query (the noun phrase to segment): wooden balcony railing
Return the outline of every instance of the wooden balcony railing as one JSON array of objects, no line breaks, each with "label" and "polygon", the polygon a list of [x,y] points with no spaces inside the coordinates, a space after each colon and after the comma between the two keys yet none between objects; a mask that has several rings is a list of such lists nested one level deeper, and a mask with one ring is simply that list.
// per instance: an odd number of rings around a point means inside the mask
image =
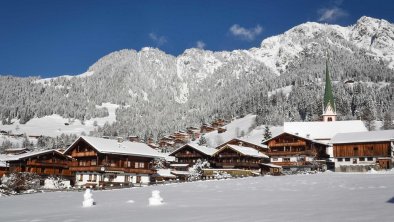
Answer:
[{"label": "wooden balcony railing", "polygon": [[183,154],[179,153],[175,155],[175,157],[184,158],[198,158],[203,157],[199,154]]},{"label": "wooden balcony railing", "polygon": [[259,163],[255,163],[239,162],[216,162],[215,165],[219,167],[228,166],[234,166],[235,168],[240,167],[255,168],[259,168]]},{"label": "wooden balcony railing", "polygon": [[294,146],[306,146],[306,142],[304,141],[299,141],[297,142],[275,142],[269,143],[269,147],[282,147],[287,146],[285,147]]},{"label": "wooden balcony railing", "polygon": [[64,162],[51,162],[35,161],[27,161],[27,166],[35,166],[52,167],[57,167],[68,168],[68,163]]},{"label": "wooden balcony railing", "polygon": [[75,158],[76,157],[84,157],[93,156],[97,156],[97,154],[93,151],[90,151],[86,152],[74,152],[70,155],[73,155],[71,156]]},{"label": "wooden balcony railing", "polygon": [[302,161],[298,162],[273,162],[273,164],[281,166],[301,166],[310,165],[310,163],[305,161]]},{"label": "wooden balcony railing", "polygon": [[266,154],[270,156],[293,156],[300,155],[313,156],[316,154],[313,151],[309,150],[305,151],[270,151]]},{"label": "wooden balcony railing", "polygon": [[71,171],[82,171],[101,172],[107,172],[111,171],[116,172],[133,173],[140,174],[151,174],[155,173],[155,171],[150,169],[130,168],[118,167],[104,167],[104,171],[102,171],[102,167],[104,166],[70,166],[69,169]]}]

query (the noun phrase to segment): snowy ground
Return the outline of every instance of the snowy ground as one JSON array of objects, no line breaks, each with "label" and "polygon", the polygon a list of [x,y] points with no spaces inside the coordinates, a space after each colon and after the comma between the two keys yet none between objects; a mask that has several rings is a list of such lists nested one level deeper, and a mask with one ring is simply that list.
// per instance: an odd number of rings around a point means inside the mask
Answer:
[{"label": "snowy ground", "polygon": [[[82,208],[83,192],[63,192],[45,193],[5,197],[0,197],[0,221],[136,221],[196,221],[200,222],[209,221],[358,221],[394,221],[394,175],[324,173],[315,175],[303,175],[276,177],[261,177],[251,178],[164,185],[108,191],[93,191],[93,198],[98,204],[88,208]],[[148,206],[148,200],[151,195],[152,190],[159,190],[165,204],[160,206]]]}]

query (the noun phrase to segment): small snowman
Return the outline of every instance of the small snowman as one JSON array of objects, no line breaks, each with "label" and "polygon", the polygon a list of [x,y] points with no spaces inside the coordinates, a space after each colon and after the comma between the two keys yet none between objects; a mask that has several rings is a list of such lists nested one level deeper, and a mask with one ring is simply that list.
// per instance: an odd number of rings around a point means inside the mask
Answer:
[{"label": "small snowman", "polygon": [[149,206],[155,206],[162,205],[163,203],[163,199],[160,195],[160,191],[156,190],[153,190],[152,193],[152,197],[149,198]]},{"label": "small snowman", "polygon": [[83,207],[90,207],[96,204],[94,201],[95,200],[91,197],[93,196],[91,191],[90,189],[86,189],[85,193],[84,194],[84,199],[83,204],[82,202]]}]

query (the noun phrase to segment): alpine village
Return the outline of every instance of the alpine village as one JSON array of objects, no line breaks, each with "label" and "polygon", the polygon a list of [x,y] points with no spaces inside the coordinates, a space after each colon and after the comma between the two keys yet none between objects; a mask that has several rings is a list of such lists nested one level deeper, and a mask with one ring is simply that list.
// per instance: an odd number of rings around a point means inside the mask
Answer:
[{"label": "alpine village", "polygon": [[[325,73],[325,85],[321,121],[307,122],[284,122],[280,132],[273,136],[268,126],[257,138],[251,139],[247,137],[232,137],[215,147],[208,147],[204,137],[208,134],[214,132],[218,134],[225,133],[230,120],[218,119],[210,124],[204,124],[199,127],[192,126],[183,131],[176,132],[161,138],[156,143],[151,139],[143,140],[136,136],[111,138],[107,136],[101,138],[85,136],[78,137],[73,143],[61,149],[34,151],[24,148],[9,148],[0,157],[0,177],[15,173],[32,173],[38,177],[42,186],[50,178],[58,178],[70,187],[99,189],[128,187],[166,183],[241,177],[263,176],[267,175],[280,176],[301,173],[315,173],[329,170],[335,172],[366,172],[370,170],[390,170],[393,166],[394,154],[394,130],[368,131],[362,120],[337,121],[335,98],[330,77],[328,61],[326,62]],[[2,131],[3,136],[9,132]]]}]

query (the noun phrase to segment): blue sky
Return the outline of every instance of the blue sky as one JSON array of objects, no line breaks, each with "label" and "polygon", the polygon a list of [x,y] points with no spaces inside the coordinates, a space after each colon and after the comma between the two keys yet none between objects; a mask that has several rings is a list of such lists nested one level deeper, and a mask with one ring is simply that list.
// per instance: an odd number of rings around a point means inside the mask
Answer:
[{"label": "blue sky", "polygon": [[108,53],[125,48],[138,50],[146,46],[156,47],[175,56],[183,53],[186,48],[199,47],[215,51],[222,50],[245,49],[259,46],[264,38],[282,33],[294,26],[309,21],[338,24],[345,26],[353,24],[363,15],[385,19],[394,23],[394,0],[376,0],[372,1],[360,0],[335,0],[329,1],[311,0],[261,1],[231,0],[205,0],[193,1],[181,0],[177,1],[171,0],[144,1],[106,0],[0,0],[0,74],[4,75],[49,77],[67,74],[79,74],[84,72],[97,60]]}]

